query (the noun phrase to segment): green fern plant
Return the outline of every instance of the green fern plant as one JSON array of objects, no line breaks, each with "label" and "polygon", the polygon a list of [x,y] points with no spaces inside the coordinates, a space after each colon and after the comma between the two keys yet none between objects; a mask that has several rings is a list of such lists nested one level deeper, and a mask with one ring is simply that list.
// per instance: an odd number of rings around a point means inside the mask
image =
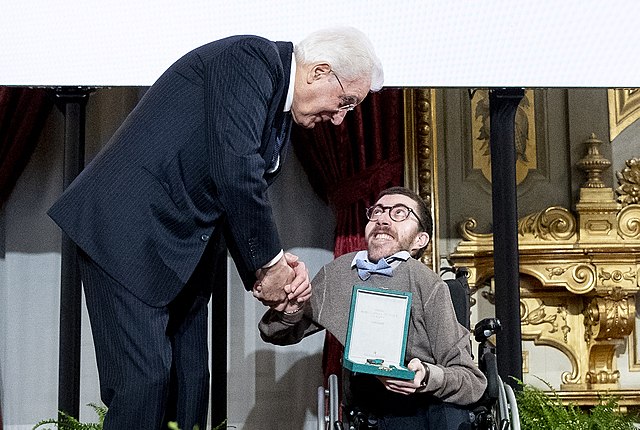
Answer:
[{"label": "green fern plant", "polygon": [[[60,410],[58,419],[53,419],[43,420],[37,423],[33,428],[33,430],[45,427],[43,426],[55,425],[58,430],[102,430],[104,420],[107,410],[106,406],[97,405],[93,403],[86,405],[92,407],[98,416],[99,421],[96,423],[81,423],[75,418]],[[52,427],[47,427],[45,428],[49,429]]]},{"label": "green fern plant", "polygon": [[[59,410],[59,415],[58,419],[49,419],[40,421],[34,426],[32,430],[36,430],[42,428],[42,430],[49,430],[53,427],[44,427],[53,425],[59,430],[102,430],[104,421],[107,411],[107,407],[105,406],[97,405],[91,402],[87,405],[94,409],[98,417],[98,422],[94,423],[82,423],[77,419]],[[179,426],[176,422],[168,422],[168,430],[181,430]],[[223,430],[227,428],[227,420],[225,420],[214,428],[211,430]],[[199,430],[199,426],[194,426],[193,430]]]},{"label": "green fern plant", "polygon": [[550,390],[550,394],[518,380],[523,389],[516,393],[516,397],[522,430],[633,430],[636,417],[631,414],[621,413],[618,403],[618,399],[612,396],[601,397],[599,404],[587,410],[579,407],[573,403],[563,404],[560,397],[550,384],[539,378]]},{"label": "green fern plant", "polygon": [[[181,430],[177,422],[172,421],[168,423],[168,426],[169,430]],[[227,420],[224,420],[224,421],[214,428],[211,430],[223,430],[227,428]],[[194,426],[193,430],[199,430],[199,426]]]}]

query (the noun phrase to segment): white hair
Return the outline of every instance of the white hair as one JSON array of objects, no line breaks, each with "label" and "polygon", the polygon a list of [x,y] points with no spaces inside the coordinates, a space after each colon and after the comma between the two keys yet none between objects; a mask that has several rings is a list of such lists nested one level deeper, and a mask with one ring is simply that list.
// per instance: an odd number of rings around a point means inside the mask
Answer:
[{"label": "white hair", "polygon": [[384,76],[381,62],[375,53],[373,46],[367,36],[358,29],[351,27],[333,27],[314,32],[294,46],[294,50],[296,61],[302,64],[310,64],[322,62],[327,62],[338,75],[348,81],[354,81],[364,78],[371,78],[370,91],[379,91],[383,85]]}]

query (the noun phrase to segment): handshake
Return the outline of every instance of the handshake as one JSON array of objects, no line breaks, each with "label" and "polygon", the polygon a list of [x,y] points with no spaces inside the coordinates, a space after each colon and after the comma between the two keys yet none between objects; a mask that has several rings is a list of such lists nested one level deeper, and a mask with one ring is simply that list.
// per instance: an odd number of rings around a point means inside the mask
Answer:
[{"label": "handshake", "polygon": [[289,314],[295,313],[301,310],[304,304],[311,296],[311,287],[308,272],[304,263],[298,260],[298,257],[290,253],[286,253],[273,265],[267,268],[259,269],[256,273],[256,281],[253,287],[253,295],[266,306],[268,306],[275,310]]}]

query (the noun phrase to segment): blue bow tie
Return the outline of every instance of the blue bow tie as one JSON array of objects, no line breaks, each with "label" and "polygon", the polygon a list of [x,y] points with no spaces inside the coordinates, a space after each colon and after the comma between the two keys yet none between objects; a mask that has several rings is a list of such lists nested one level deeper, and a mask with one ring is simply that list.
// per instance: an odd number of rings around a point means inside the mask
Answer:
[{"label": "blue bow tie", "polygon": [[371,275],[373,273],[381,274],[387,276],[392,276],[392,268],[383,257],[376,263],[372,263],[366,260],[356,259],[356,266],[358,270],[358,276],[363,280],[367,280]]}]

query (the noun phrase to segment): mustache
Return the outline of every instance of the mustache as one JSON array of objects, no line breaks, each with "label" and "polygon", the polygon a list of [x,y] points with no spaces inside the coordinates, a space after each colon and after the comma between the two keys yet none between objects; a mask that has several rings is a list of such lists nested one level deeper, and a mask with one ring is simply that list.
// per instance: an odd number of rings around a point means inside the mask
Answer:
[{"label": "mustache", "polygon": [[371,236],[382,233],[383,234],[388,234],[395,237],[395,235],[391,228],[386,226],[381,226],[383,227],[377,227],[373,229],[370,233],[370,237]]}]

